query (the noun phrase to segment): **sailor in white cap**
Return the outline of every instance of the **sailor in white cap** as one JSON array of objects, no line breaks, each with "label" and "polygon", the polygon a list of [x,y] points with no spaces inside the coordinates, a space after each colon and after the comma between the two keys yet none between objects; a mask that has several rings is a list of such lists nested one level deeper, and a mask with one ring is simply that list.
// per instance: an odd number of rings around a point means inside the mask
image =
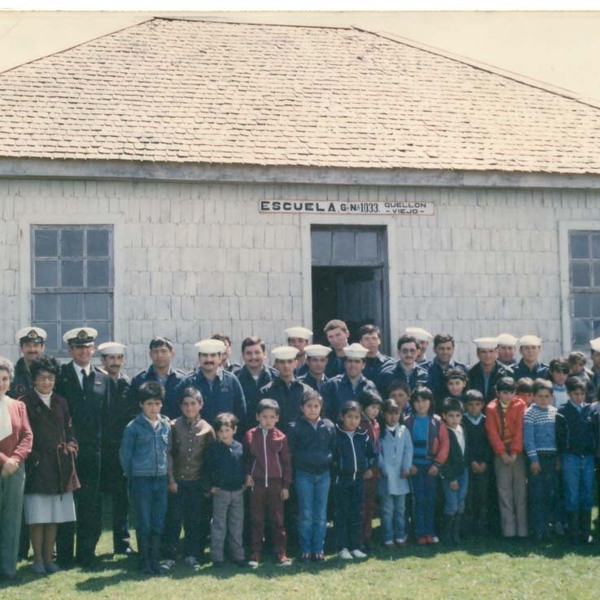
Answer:
[{"label": "sailor in white cap", "polygon": [[124,363],[126,346],[118,342],[110,341],[102,343],[98,347],[102,364],[101,371],[108,375],[111,381],[111,395],[110,404],[106,411],[106,428],[104,432],[103,455],[103,492],[112,497],[112,514],[113,548],[114,553],[128,555],[133,553],[130,540],[128,517],[129,509],[127,486],[127,479],[123,476],[119,458],[119,450],[125,427],[130,419],[134,418],[138,411],[137,406],[130,402],[130,379],[122,370]]},{"label": "sailor in white cap", "polygon": [[323,385],[330,379],[325,375],[325,371],[327,364],[327,359],[331,349],[325,346],[317,344],[309,345],[304,348],[306,357],[306,363],[308,371],[298,379],[318,392],[321,393]]},{"label": "sailor in white cap", "polygon": [[418,351],[416,359],[416,363],[426,368],[428,361],[426,354],[429,343],[433,340],[433,336],[430,332],[423,328],[417,327],[407,327],[405,330],[405,334],[413,337],[418,341]]},{"label": "sailor in white cap", "polygon": [[404,334],[399,337],[396,345],[399,359],[396,363],[392,363],[384,368],[381,372],[378,383],[379,392],[382,397],[387,397],[389,385],[395,380],[398,379],[406,382],[411,390],[415,389],[418,385],[427,385],[428,379],[428,374],[427,370],[415,361],[419,351],[417,339],[413,335]]},{"label": "sailor in white cap", "polygon": [[518,341],[520,353],[522,358],[514,369],[513,368],[515,382],[524,377],[528,377],[534,380],[537,378],[547,379],[549,368],[547,364],[539,361],[539,357],[541,353],[541,347],[542,341],[538,336],[529,334],[521,337]]},{"label": "sailor in white cap", "polygon": [[326,383],[323,388],[323,395],[325,415],[335,423],[338,419],[341,408],[346,402],[357,399],[360,394],[365,391],[373,392],[378,395],[377,389],[374,383],[363,376],[362,372],[366,363],[367,348],[358,343],[354,343],[344,347],[344,374],[335,376]]},{"label": "sailor in white cap", "polygon": [[497,337],[481,337],[473,340],[476,345],[478,362],[471,367],[468,372],[468,389],[478,389],[482,394],[486,404],[495,397],[495,386],[497,381],[503,377],[512,377],[512,371],[497,361]]},{"label": "sailor in white cap", "polygon": [[185,378],[178,388],[178,398],[183,398],[185,387],[195,387],[202,395],[204,403],[202,411],[202,418],[211,424],[219,413],[226,412],[232,413],[237,417],[240,424],[238,428],[238,438],[244,434],[243,425],[246,421],[246,403],[244,393],[240,383],[236,377],[222,367],[222,359],[226,349],[225,343],[218,339],[203,339],[194,345],[198,353],[199,368]]},{"label": "sailor in white cap", "polygon": [[518,338],[509,333],[502,333],[498,336],[497,341],[498,359],[500,363],[509,368],[514,369],[517,365],[517,361],[515,357],[516,349]]},{"label": "sailor in white cap", "polygon": [[33,388],[33,382],[29,370],[30,363],[44,352],[47,335],[45,330],[38,327],[29,326],[20,329],[16,334],[15,338],[19,345],[22,356],[17,362],[15,366],[14,377],[11,383],[8,395],[13,398],[18,398],[24,395]]},{"label": "sailor in white cap", "polygon": [[232,349],[231,338],[227,334],[221,333],[217,333],[212,335],[211,339],[218,340],[222,341],[225,345],[225,350],[222,356],[222,361],[221,365],[227,372],[234,373],[241,368],[241,365],[237,363],[231,361],[231,353]]},{"label": "sailor in white cap", "polygon": [[[79,449],[76,461],[76,468],[82,487],[74,493],[77,518],[77,562],[84,567],[91,567],[96,559],[95,552],[102,528],[102,519],[100,484],[100,479],[102,456],[102,441],[104,437],[104,411],[110,401],[110,381],[107,375],[93,368],[91,362],[95,347],[94,342],[98,334],[97,330],[91,327],[82,326],[67,331],[63,336],[63,341],[68,344],[68,350],[72,359],[69,363],[62,365],[56,388],[57,393],[67,400],[70,409],[73,427],[76,432]],[[57,543],[57,561],[62,568],[71,566],[73,558],[75,527],[72,523],[61,523],[58,528]]]},{"label": "sailor in white cap", "polygon": [[298,349],[291,346],[281,346],[274,348],[271,352],[278,375],[269,383],[260,390],[260,399],[270,398],[277,401],[280,408],[280,414],[278,428],[287,433],[289,424],[300,416],[301,399],[311,389],[295,377],[294,372],[297,362]]},{"label": "sailor in white cap", "polygon": [[310,329],[302,326],[294,326],[284,330],[284,333],[287,339],[287,345],[294,347],[298,350],[296,371],[295,372],[296,378],[306,373],[308,369],[305,363],[305,347],[308,345],[313,333]]}]

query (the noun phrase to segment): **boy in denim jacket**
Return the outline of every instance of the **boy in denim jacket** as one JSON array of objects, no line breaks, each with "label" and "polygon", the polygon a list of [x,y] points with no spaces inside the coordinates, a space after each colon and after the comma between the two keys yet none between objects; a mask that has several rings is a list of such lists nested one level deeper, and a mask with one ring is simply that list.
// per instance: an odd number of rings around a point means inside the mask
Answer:
[{"label": "boy in denim jacket", "polygon": [[120,449],[120,462],[129,484],[129,489],[134,501],[137,517],[136,532],[141,571],[147,574],[159,574],[161,570],[159,563],[160,544],[167,506],[167,464],[170,429],[169,419],[160,414],[165,392],[159,382],[150,381],[141,385],[137,395],[142,412],[126,426]]}]

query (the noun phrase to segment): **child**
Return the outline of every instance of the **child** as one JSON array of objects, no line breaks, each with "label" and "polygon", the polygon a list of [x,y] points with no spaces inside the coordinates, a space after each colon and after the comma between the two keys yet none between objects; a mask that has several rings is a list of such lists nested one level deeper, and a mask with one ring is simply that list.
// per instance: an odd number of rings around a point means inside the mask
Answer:
[{"label": "child", "polygon": [[334,529],[339,552],[339,557],[344,560],[351,560],[355,558],[367,558],[366,554],[359,549],[359,541],[361,529],[361,515],[364,498],[364,482],[373,476],[371,468],[377,457],[372,441],[364,430],[359,427],[362,414],[361,407],[356,401],[349,401],[343,405],[340,414],[341,426],[337,425],[336,452],[334,462],[336,476],[334,492],[335,503]]},{"label": "child", "polygon": [[460,528],[462,516],[464,512],[469,479],[469,472],[468,467],[470,460],[467,453],[466,436],[465,431],[461,424],[463,413],[462,403],[456,398],[447,398],[444,402],[442,410],[444,422],[448,430],[450,444],[448,458],[440,470],[443,485],[444,499],[445,531],[444,535],[446,544],[460,545]]},{"label": "child", "polygon": [[468,519],[468,532],[483,534],[489,530],[489,512],[491,501],[491,474],[490,470],[493,459],[492,449],[489,443],[485,426],[486,417],[483,413],[484,402],[483,395],[477,390],[468,390],[465,396],[465,412],[463,416],[462,425],[466,434],[466,445],[469,458],[469,481],[465,509],[465,514]]},{"label": "child", "polygon": [[275,427],[279,419],[279,404],[273,399],[262,399],[257,406],[257,417],[258,425],[247,432],[244,439],[244,448],[246,457],[247,473],[246,486],[252,488],[250,499],[251,529],[251,559],[248,564],[252,567],[257,567],[260,561],[266,520],[270,529],[273,548],[277,556],[278,566],[289,566],[291,562],[286,555],[286,534],[283,517],[284,503],[289,497],[289,488],[292,476],[291,461],[287,437]]},{"label": "child", "polygon": [[[365,486],[362,522],[360,542],[361,542],[361,548],[368,552],[373,550],[372,538],[372,521],[375,516],[377,505],[377,481],[379,477],[379,472],[376,464],[371,470],[373,477],[365,480]],[[379,453],[379,444],[380,426],[378,420],[382,402],[380,396],[375,392],[365,391],[359,395],[357,399],[363,410],[360,427],[366,431],[368,436],[372,440],[375,451]]]},{"label": "child", "polygon": [[396,401],[401,411],[401,415],[400,422],[402,423],[407,416],[411,413],[410,398],[410,388],[405,380],[396,379],[391,382],[388,388],[388,392],[387,397]]},{"label": "child", "polygon": [[211,559],[214,567],[221,567],[224,563],[224,549],[226,537],[228,538],[231,557],[238,567],[246,566],[243,543],[245,473],[242,444],[233,438],[237,434],[238,418],[230,413],[220,413],[214,420],[213,425],[217,439],[206,448],[204,467],[204,477],[205,487],[212,496],[213,502],[213,516],[211,526]]},{"label": "child", "polygon": [[592,420],[593,412],[591,404],[586,403],[586,384],[577,377],[568,377],[566,385],[570,401],[559,410],[556,422],[557,447],[560,454],[562,472],[565,490],[565,502],[571,540],[587,544],[591,542],[591,512],[593,504],[594,457],[596,444]]},{"label": "child", "polygon": [[533,398],[533,380],[528,377],[523,377],[516,381],[516,396],[525,402],[527,407],[531,405]]},{"label": "child", "polygon": [[[464,371],[457,369],[449,369],[445,374],[445,381],[448,394],[444,398],[450,397],[458,399],[463,405],[464,401],[464,392],[467,385],[467,377]],[[437,408],[436,414],[443,414],[443,402]]]},{"label": "child", "polygon": [[203,397],[196,388],[187,387],[178,403],[182,415],[172,422],[168,460],[168,483],[169,494],[165,528],[163,536],[163,549],[166,559],[162,564],[164,569],[170,569],[174,566],[177,555],[181,528],[183,523],[185,534],[184,547],[185,564],[195,570],[200,568],[198,559],[202,557],[206,540],[208,519],[207,508],[201,481],[205,449],[216,438],[213,429],[200,415],[203,404]]},{"label": "child", "polygon": [[301,561],[305,563],[312,559],[319,563],[324,561],[324,543],[327,526],[327,504],[331,478],[330,474],[336,443],[336,433],[334,423],[321,417],[323,401],[320,395],[315,392],[305,394],[301,402],[302,416],[290,425],[289,434],[289,443],[295,469],[295,484],[297,493],[299,514],[298,521]]},{"label": "child", "polygon": [[585,354],[580,351],[573,351],[568,355],[569,375],[579,377],[587,385],[593,376],[593,372],[586,368],[587,360]]},{"label": "child", "polygon": [[526,403],[515,395],[516,385],[511,377],[502,377],[496,385],[497,398],[490,402],[486,409],[486,432],[495,455],[494,464],[498,496],[499,500],[502,532],[505,538],[512,538],[516,535],[524,539],[527,535],[526,470],[523,455],[523,418],[526,407]]},{"label": "child", "polygon": [[562,408],[567,403],[569,399],[565,384],[569,374],[569,365],[566,359],[560,358],[551,359],[549,366],[549,378],[553,385],[553,406],[558,409]]},{"label": "child", "polygon": [[533,533],[535,541],[544,542],[549,538],[549,524],[553,519],[553,514],[556,500],[557,486],[556,409],[552,404],[552,384],[549,380],[535,379],[533,386],[533,403],[525,412],[523,427],[524,444],[530,464],[529,469],[530,473],[529,482],[531,516],[533,524]]},{"label": "child", "polygon": [[167,506],[167,464],[170,433],[170,424],[168,419],[160,414],[165,392],[159,382],[149,381],[140,386],[137,395],[142,412],[126,426],[120,449],[120,461],[125,475],[128,479],[129,489],[133,498],[137,517],[136,532],[141,571],[146,574],[158,574],[162,571],[159,562],[160,543]]},{"label": "child", "polygon": [[411,394],[412,413],[405,421],[406,426],[411,434],[413,445],[413,464],[411,468],[414,519],[418,545],[437,544],[439,540],[435,533],[434,522],[437,485],[437,481],[440,469],[447,459],[449,450],[449,439],[447,429],[439,416],[431,414],[433,395],[428,388],[419,386]]},{"label": "child", "polygon": [[380,499],[382,532],[384,546],[390,548],[394,546],[394,542],[400,546],[405,546],[407,539],[405,515],[406,496],[410,490],[408,480],[413,457],[413,446],[409,431],[400,423],[401,409],[398,403],[392,399],[384,400],[382,409],[384,424],[381,432],[378,463],[381,476],[378,483],[378,491]]}]

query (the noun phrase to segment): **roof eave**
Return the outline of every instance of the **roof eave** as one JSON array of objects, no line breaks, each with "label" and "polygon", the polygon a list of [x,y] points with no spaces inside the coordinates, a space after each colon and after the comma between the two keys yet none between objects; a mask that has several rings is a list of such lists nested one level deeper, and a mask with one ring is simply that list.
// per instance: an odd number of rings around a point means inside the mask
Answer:
[{"label": "roof eave", "polygon": [[476,170],[404,169],[351,168],[329,167],[249,165],[206,163],[176,163],[141,161],[40,159],[35,158],[0,158],[0,178],[154,181],[189,182],[226,182],[235,183],[349,185],[492,188],[531,188],[600,189],[600,174],[588,173],[558,173]]}]

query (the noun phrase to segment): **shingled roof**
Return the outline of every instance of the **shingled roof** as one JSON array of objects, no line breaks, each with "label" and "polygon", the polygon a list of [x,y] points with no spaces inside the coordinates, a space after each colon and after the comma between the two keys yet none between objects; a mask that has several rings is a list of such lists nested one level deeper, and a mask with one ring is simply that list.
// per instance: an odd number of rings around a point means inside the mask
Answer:
[{"label": "shingled roof", "polygon": [[357,29],[223,23],[188,20],[153,19],[0,74],[0,157],[287,166],[342,167],[348,168],[482,170],[547,173],[600,173],[600,109],[556,93],[400,41]]}]

